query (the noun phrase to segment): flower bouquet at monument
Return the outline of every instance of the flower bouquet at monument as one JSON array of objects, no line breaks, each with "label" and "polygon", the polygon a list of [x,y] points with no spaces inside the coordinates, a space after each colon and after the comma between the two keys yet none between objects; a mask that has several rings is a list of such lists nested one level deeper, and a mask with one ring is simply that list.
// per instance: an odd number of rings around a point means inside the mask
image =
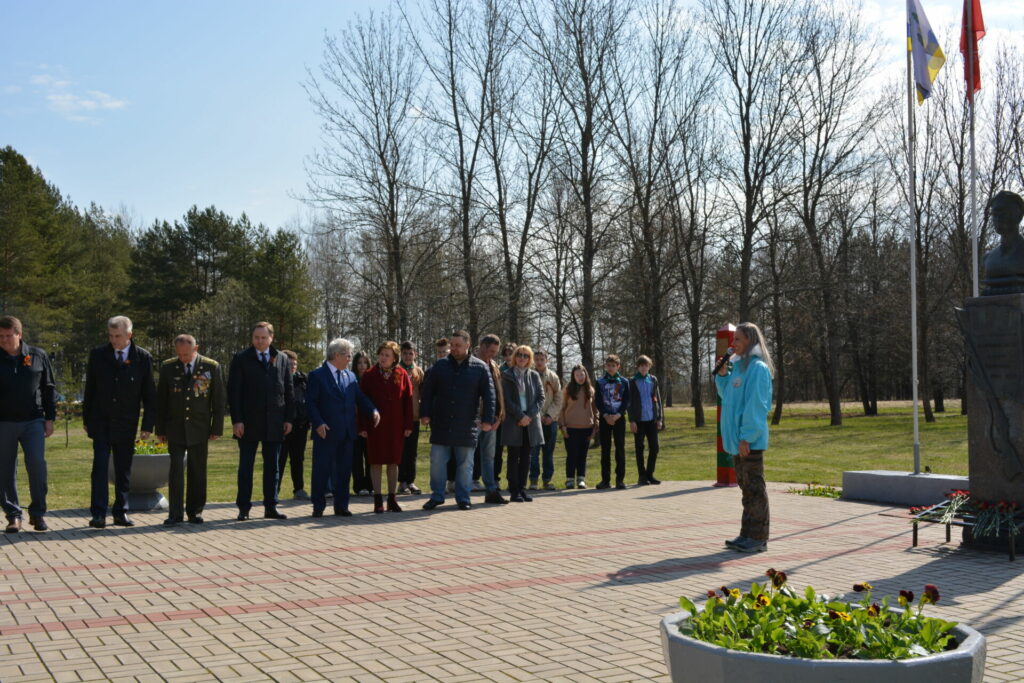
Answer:
[{"label": "flower bouquet at monument", "polygon": [[880,680],[921,681],[980,681],[984,671],[985,645],[983,636],[966,626],[925,614],[925,608],[940,601],[940,591],[934,584],[926,584],[920,595],[902,589],[891,605],[890,598],[874,599],[870,582],[853,583],[854,599],[818,593],[810,586],[798,591],[789,585],[786,572],[768,569],[765,582],[753,582],[748,590],[727,586],[707,591],[707,599],[701,607],[685,596],[678,600],[683,611],[662,619],[662,643],[673,681],[798,680],[802,683],[839,680],[873,682]]},{"label": "flower bouquet at monument", "polygon": [[162,443],[157,440],[145,441],[147,440],[137,439],[134,445],[134,455],[153,455],[168,454],[168,448],[166,443]]},{"label": "flower bouquet at monument", "polygon": [[1005,500],[999,501],[988,501],[980,500],[972,496],[969,490],[955,489],[946,494],[947,501],[935,506],[911,507],[910,512],[915,520],[947,524],[955,523],[957,519],[968,520],[973,528],[973,534],[977,537],[1000,537],[1004,532],[1015,537],[1020,533],[1021,517],[1020,506],[1015,502]]}]

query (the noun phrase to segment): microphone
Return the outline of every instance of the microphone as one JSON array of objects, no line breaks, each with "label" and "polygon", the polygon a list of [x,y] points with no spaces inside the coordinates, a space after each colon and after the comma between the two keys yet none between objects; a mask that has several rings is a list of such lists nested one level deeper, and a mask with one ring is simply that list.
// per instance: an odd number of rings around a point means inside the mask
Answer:
[{"label": "microphone", "polygon": [[712,372],[713,376],[718,374],[722,368],[730,359],[734,352],[733,347],[729,347],[726,352],[717,362]]}]

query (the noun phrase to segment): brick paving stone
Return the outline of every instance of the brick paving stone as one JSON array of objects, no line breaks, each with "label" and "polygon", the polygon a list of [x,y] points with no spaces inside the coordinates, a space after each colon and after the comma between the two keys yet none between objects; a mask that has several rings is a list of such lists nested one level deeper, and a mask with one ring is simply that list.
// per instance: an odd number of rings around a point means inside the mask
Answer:
[{"label": "brick paving stone", "polygon": [[928,612],[975,626],[988,636],[988,681],[1024,679],[1024,575],[1002,555],[969,552],[944,542],[940,527],[921,528],[921,547],[910,549],[910,525],[891,507],[784,494],[787,485],[770,484],[773,532],[768,553],[752,557],[731,553],[721,546],[739,527],[739,491],[711,488],[704,482],[666,482],[654,493],[647,487],[620,491],[539,493],[531,506],[480,507],[458,514],[450,505],[428,514],[411,498],[402,517],[372,515],[368,501],[353,498],[353,519],[312,520],[309,505],[282,504],[291,517],[285,522],[235,522],[232,504],[210,504],[203,527],[169,531],[162,528],[162,513],[138,513],[132,529],[85,530],[85,511],[55,511],[48,535],[26,533],[0,539],[6,569],[0,570],[0,680],[128,679],[207,680],[463,680],[666,681],[657,628],[660,617],[678,610],[678,595],[699,599],[709,587],[746,585],[770,566],[786,570],[795,586],[811,584],[822,592],[845,593],[854,581],[870,580],[878,597],[936,582],[944,597]]}]

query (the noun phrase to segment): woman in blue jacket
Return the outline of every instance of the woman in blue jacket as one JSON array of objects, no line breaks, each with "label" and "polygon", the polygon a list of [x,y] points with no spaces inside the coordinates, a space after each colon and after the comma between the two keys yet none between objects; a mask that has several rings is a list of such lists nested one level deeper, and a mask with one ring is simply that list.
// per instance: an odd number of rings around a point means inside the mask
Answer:
[{"label": "woman in blue jacket", "polygon": [[760,329],[754,323],[741,323],[734,334],[732,362],[724,364],[715,380],[722,405],[720,426],[724,450],[733,456],[737,480],[742,492],[743,509],[740,536],[725,542],[726,546],[740,552],[762,552],[766,550],[769,533],[769,508],[764,477],[763,455],[768,445],[768,415],[771,409],[774,368]]}]

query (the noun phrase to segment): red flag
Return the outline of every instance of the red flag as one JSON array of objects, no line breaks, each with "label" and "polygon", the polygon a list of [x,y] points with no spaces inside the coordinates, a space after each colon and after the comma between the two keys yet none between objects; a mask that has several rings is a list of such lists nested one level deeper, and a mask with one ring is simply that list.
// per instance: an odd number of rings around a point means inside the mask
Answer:
[{"label": "red flag", "polygon": [[[978,41],[986,35],[985,27],[981,9],[980,0],[964,0],[962,20],[962,30],[960,40],[960,48],[964,61],[964,72],[967,85],[967,96],[969,100],[973,100],[973,91],[981,90],[981,79],[980,64],[978,52]],[[969,64],[968,49],[968,43],[969,39],[973,59]],[[968,3],[971,3],[971,22],[968,21]],[[970,87],[973,78],[973,89]]]}]

